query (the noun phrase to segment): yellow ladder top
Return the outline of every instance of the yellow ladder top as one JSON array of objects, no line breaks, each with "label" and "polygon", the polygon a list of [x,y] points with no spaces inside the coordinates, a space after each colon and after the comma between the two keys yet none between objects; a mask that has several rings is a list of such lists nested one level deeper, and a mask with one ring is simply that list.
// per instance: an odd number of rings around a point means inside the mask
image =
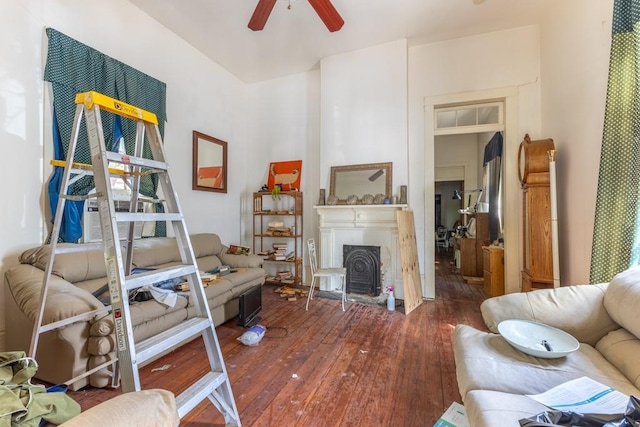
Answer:
[{"label": "yellow ladder top", "polygon": [[103,109],[112,113],[135,120],[140,120],[157,125],[158,123],[157,116],[153,113],[134,106],[94,91],[89,91],[76,94],[75,104],[84,104],[86,108],[91,109],[95,103],[96,104]]}]

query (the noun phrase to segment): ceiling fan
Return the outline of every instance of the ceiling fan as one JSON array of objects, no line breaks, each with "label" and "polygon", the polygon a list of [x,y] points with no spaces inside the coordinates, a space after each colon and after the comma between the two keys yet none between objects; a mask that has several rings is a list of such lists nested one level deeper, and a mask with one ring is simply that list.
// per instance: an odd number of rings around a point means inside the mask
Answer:
[{"label": "ceiling fan", "polygon": [[[331,2],[331,0],[308,0],[308,1],[331,33],[340,30],[344,24],[344,21]],[[248,27],[254,31],[259,31],[263,29],[277,0],[259,0],[259,1],[249,22]]]}]

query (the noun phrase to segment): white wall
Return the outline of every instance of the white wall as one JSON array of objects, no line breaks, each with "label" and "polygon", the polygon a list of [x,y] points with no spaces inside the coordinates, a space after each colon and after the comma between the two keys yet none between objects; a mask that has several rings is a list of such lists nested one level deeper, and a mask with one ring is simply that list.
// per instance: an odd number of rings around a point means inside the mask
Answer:
[{"label": "white wall", "polygon": [[243,195],[243,206],[246,206],[243,224],[243,239],[245,244],[252,245],[252,193],[259,190],[262,185],[267,183],[269,163],[275,161],[302,160],[302,169],[301,188],[304,198],[303,202],[304,214],[303,234],[305,238],[313,236],[317,230],[317,217],[313,207],[318,200],[319,180],[318,164],[319,152],[319,108],[320,72],[317,70],[253,84],[248,86],[247,130],[249,142],[252,146],[245,159],[248,167],[246,185]]},{"label": "white wall", "polygon": [[393,195],[398,195],[400,185],[407,185],[407,44],[405,39],[344,54],[324,58],[321,62],[321,133],[320,156],[320,186],[329,190],[330,166],[384,162],[393,162]]},{"label": "white wall", "polygon": [[[182,205],[190,232],[218,232],[225,242],[238,241],[240,233],[240,201],[238,195],[245,187],[246,165],[242,160],[248,153],[245,126],[245,85],[125,0],[113,0],[108,3],[76,0],[34,0],[26,2],[0,0],[1,13],[0,22],[0,138],[5,155],[0,177],[4,183],[0,190],[4,202],[0,240],[1,272],[17,263],[18,255],[25,249],[42,243],[45,238],[43,214],[43,185],[50,171],[48,163],[51,158],[50,126],[43,118],[50,113],[45,98],[46,86],[42,80],[47,41],[44,29],[49,26],[167,83],[167,106],[168,122],[166,126],[165,144],[174,182]],[[229,179],[228,194],[191,191],[191,130],[197,130],[229,142]],[[4,348],[4,315],[0,319],[0,349]],[[5,295],[0,293],[0,307],[4,306]]]},{"label": "white wall", "polygon": [[613,0],[606,0],[589,3],[578,0],[565,0],[554,4],[553,13],[549,13],[541,27],[542,101],[542,132],[539,136],[553,138],[557,151],[558,224],[560,240],[561,285],[588,283],[592,243],[596,195],[605,106],[612,22]]}]

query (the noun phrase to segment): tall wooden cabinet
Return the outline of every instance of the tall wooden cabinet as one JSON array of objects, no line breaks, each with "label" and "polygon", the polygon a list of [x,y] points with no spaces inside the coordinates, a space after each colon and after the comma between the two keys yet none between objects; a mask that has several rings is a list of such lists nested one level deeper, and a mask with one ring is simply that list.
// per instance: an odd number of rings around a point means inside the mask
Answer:
[{"label": "tall wooden cabinet", "polygon": [[253,193],[253,250],[255,254],[262,255],[266,261],[263,266],[268,274],[265,283],[270,284],[294,284],[298,285],[302,283],[303,225],[303,193],[296,191],[281,192],[278,198],[272,197],[271,193],[261,192]]},{"label": "tall wooden cabinet", "polygon": [[529,291],[533,289],[553,287],[553,263],[550,188],[549,161],[549,151],[555,149],[553,139],[531,140],[527,134],[519,149],[519,177],[523,193],[523,252],[522,291]]}]

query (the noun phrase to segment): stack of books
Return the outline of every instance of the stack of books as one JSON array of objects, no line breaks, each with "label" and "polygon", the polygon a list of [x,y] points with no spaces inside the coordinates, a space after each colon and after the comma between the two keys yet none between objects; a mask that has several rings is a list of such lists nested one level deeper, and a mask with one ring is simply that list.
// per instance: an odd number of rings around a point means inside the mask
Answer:
[{"label": "stack of books", "polygon": [[294,277],[292,272],[290,271],[282,271],[277,273],[277,277],[279,282],[283,284],[293,284],[294,282]]},{"label": "stack of books", "polygon": [[278,261],[282,261],[286,260],[287,256],[287,243],[274,243],[273,242],[272,247],[274,251],[272,259]]},{"label": "stack of books", "polygon": [[291,236],[291,230],[289,227],[283,226],[279,226],[281,227],[268,227],[268,228],[265,234],[269,236]]}]

